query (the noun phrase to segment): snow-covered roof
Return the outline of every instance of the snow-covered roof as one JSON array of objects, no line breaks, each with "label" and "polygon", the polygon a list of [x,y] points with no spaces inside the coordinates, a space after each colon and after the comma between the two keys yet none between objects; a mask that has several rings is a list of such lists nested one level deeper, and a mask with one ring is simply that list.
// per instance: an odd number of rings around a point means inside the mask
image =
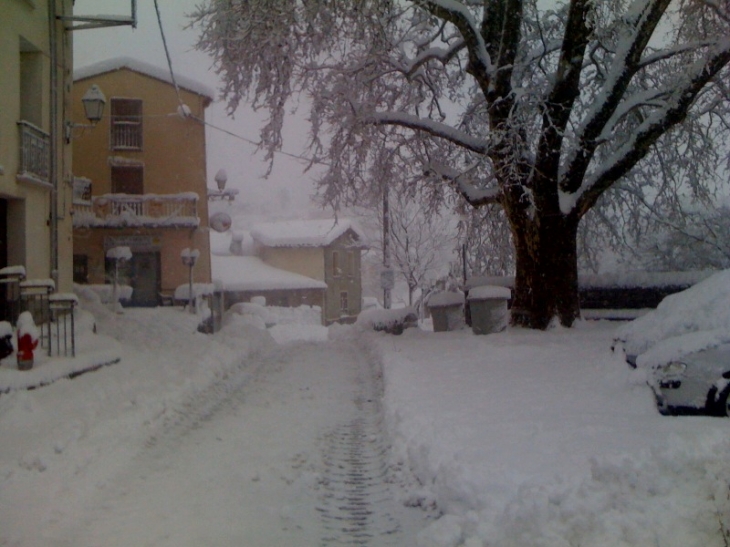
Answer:
[{"label": "snow-covered roof", "polygon": [[[601,288],[605,289],[616,288],[646,288],[676,286],[691,286],[713,275],[714,271],[706,270],[704,271],[670,272],[650,272],[636,271],[617,273],[611,273],[594,275],[590,274],[579,274],[579,287],[584,288]],[[514,287],[514,276],[475,276],[467,280],[466,287],[470,288],[485,285],[490,285]]]},{"label": "snow-covered roof", "polygon": [[[151,77],[173,85],[169,70],[129,57],[116,57],[79,68],[74,71],[74,82],[125,68]],[[215,91],[211,88],[191,78],[179,74],[175,74],[175,79],[179,87],[208,98],[212,101],[215,96]]]},{"label": "snow-covered roof", "polygon": [[303,220],[263,223],[257,224],[251,232],[251,236],[258,242],[269,247],[321,247],[328,246],[349,230],[353,232],[359,241],[359,243],[364,245],[364,234],[354,222],[348,219],[322,219],[318,220]]},{"label": "snow-covered roof", "polygon": [[326,289],[327,285],[323,282],[298,274],[276,268],[265,263],[259,257],[229,255],[225,256],[217,255],[212,255],[212,276],[215,281],[223,290],[232,291],[281,290],[304,289]]}]

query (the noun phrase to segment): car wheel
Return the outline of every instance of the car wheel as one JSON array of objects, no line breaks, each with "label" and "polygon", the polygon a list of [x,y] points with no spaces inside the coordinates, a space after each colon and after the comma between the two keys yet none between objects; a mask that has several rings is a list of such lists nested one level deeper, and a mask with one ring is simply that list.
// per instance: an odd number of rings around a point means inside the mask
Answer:
[{"label": "car wheel", "polygon": [[716,408],[718,416],[730,417],[730,386],[727,386],[721,393],[717,399],[717,404]]},{"label": "car wheel", "polygon": [[707,405],[704,410],[711,416],[719,416],[730,417],[730,384],[721,391],[719,395],[717,395],[717,388],[713,387],[707,395]]}]

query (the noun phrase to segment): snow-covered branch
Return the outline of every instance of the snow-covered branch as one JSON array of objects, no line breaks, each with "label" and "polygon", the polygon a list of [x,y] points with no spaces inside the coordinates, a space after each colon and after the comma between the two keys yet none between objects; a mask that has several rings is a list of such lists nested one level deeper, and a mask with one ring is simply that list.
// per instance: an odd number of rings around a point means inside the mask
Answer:
[{"label": "snow-covered branch", "polygon": [[436,16],[453,24],[460,32],[469,51],[471,70],[485,74],[489,79],[494,71],[494,67],[478,25],[471,12],[465,4],[456,0],[414,0],[414,4],[424,8]]},{"label": "snow-covered branch", "polygon": [[372,114],[362,119],[363,122],[378,125],[393,125],[407,128],[427,133],[435,137],[446,140],[467,149],[480,154],[485,154],[488,150],[488,143],[483,139],[474,137],[447,124],[405,113],[388,112]]},{"label": "snow-covered branch", "polygon": [[461,40],[448,48],[431,48],[423,52],[414,59],[410,65],[403,67],[402,71],[410,78],[420,67],[433,60],[435,60],[444,65],[451,61],[456,55],[466,47],[466,44]]},{"label": "snow-covered branch", "polygon": [[621,38],[611,64],[610,70],[599,94],[587,112],[581,125],[576,132],[577,140],[573,155],[567,162],[560,185],[562,191],[568,193],[578,192],[584,176],[599,144],[598,140],[626,95],[631,81],[641,67],[641,57],[671,0],[637,0],[634,8],[626,18],[626,28],[621,31]]},{"label": "snow-covered branch", "polygon": [[585,181],[582,187],[584,191],[576,193],[576,205],[581,215],[593,206],[600,195],[616,181],[627,173],[648,153],[650,147],[671,127],[681,122],[686,115],[687,111],[697,95],[704,87],[719,71],[730,63],[730,37],[720,40],[712,55],[697,61],[686,70],[687,75],[683,85],[677,85],[665,101],[662,108],[657,109],[640,124],[628,141],[615,152],[590,179]]},{"label": "snow-covered branch", "polygon": [[461,196],[473,207],[480,207],[489,204],[499,204],[502,196],[502,190],[498,187],[484,187],[481,180],[477,181],[473,180],[475,176],[474,172],[477,166],[473,166],[461,171],[440,163],[431,162],[427,167],[429,174],[433,174],[452,183]]}]

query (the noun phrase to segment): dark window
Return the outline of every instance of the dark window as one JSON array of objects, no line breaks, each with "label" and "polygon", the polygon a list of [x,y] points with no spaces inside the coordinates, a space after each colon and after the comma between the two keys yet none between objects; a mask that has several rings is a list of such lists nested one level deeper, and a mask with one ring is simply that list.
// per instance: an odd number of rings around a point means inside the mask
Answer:
[{"label": "dark window", "polygon": [[88,283],[89,268],[88,267],[88,255],[73,254],[73,282],[75,283],[84,284]]},{"label": "dark window", "polygon": [[347,273],[349,277],[353,277],[355,275],[355,271],[356,267],[355,256],[353,251],[348,251],[348,271]]},{"label": "dark window", "polygon": [[144,194],[143,173],[143,167],[139,166],[111,166],[111,179],[112,193],[135,194]]},{"label": "dark window", "polygon": [[337,251],[333,251],[332,254],[332,274],[334,277],[338,277],[341,273],[339,260],[339,252]]},{"label": "dark window", "polygon": [[105,284],[113,284],[116,274],[116,280],[118,285],[130,285],[130,281],[132,277],[132,269],[130,260],[125,260],[117,262],[116,260],[105,257]]},{"label": "dark window", "polygon": [[289,307],[289,299],[287,295],[281,295],[272,294],[267,297],[267,306],[284,307]]},{"label": "dark window", "polygon": [[341,313],[346,314],[349,312],[348,298],[348,294],[345,290],[340,293],[340,309]]},{"label": "dark window", "polygon": [[115,150],[142,150],[142,100],[136,99],[127,99],[111,98],[111,148]]}]

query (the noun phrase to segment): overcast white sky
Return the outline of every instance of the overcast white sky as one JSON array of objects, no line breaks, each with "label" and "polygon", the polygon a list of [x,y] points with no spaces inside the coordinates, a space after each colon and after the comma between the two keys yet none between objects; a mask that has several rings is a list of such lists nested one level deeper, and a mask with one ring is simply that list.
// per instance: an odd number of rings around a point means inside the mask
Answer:
[{"label": "overcast white sky", "polygon": [[[303,174],[303,164],[282,155],[277,158],[274,171],[267,181],[263,179],[267,166],[262,160],[263,154],[253,157],[255,146],[210,128],[207,132],[208,162],[208,186],[215,187],[214,174],[223,167],[228,172],[228,187],[240,189],[241,193],[237,199],[254,204],[262,199],[273,199],[281,195],[284,188],[289,188],[289,199],[294,203],[302,203],[313,190],[310,173]],[[120,56],[130,56],[166,69],[167,63],[153,0],[138,0],[138,25],[136,29],[126,26],[74,31],[74,63],[76,68]],[[194,49],[198,30],[183,28],[189,24],[187,16],[202,0],[158,0],[163,26],[175,73],[189,77],[217,90],[220,82],[211,67],[212,63],[208,56]],[[234,120],[227,116],[224,103],[217,101],[206,110],[206,121],[252,140],[257,140],[260,121],[250,112],[240,108]],[[131,0],[75,0],[74,15],[130,15]],[[306,132],[306,124],[300,121],[291,123],[285,142],[288,151],[301,154]]]}]

